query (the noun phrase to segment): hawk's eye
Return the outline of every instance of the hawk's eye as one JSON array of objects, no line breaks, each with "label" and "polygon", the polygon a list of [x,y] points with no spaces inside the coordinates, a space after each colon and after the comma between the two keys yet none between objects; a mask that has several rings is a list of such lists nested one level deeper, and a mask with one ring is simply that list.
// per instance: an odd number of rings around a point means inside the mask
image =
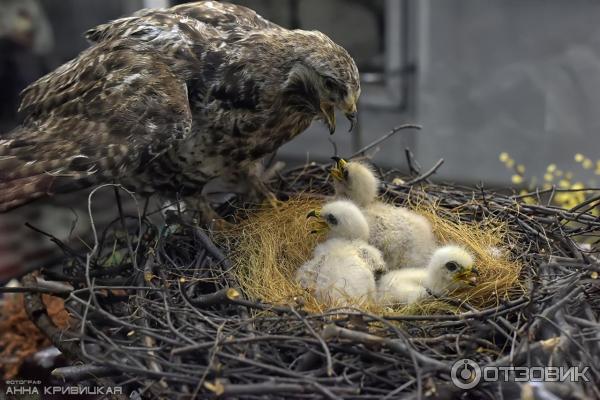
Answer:
[{"label": "hawk's eye", "polygon": [[327,214],[325,218],[326,218],[327,223],[334,226],[338,224],[338,220],[337,219],[334,215],[330,214]]},{"label": "hawk's eye", "polygon": [[459,267],[459,266],[456,262],[452,261],[445,263],[445,265],[446,269],[451,272],[452,272],[456,271]]}]

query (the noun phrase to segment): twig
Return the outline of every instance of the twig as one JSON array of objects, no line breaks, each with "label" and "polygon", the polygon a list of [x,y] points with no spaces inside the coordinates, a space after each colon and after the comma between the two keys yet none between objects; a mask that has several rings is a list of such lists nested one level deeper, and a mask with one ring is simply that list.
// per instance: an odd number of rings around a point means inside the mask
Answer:
[{"label": "twig", "polygon": [[422,126],[414,124],[405,124],[393,128],[392,130],[383,136],[372,142],[359,150],[350,156],[349,159],[351,159],[364,154],[367,151],[395,135],[397,133],[403,130],[408,129],[412,129],[421,130]]}]

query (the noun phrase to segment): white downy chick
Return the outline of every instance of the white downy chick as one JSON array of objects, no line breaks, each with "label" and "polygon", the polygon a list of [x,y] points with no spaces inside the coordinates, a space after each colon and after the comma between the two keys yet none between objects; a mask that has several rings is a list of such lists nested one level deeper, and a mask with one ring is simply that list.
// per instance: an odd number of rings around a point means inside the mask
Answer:
[{"label": "white downy chick", "polygon": [[346,198],[356,203],[361,209],[369,225],[370,232],[369,243],[380,250],[389,269],[410,268],[423,267],[428,261],[436,247],[436,243],[430,223],[426,218],[406,208],[387,204],[377,199],[379,183],[373,170],[368,166],[360,162],[349,162],[335,157],[336,165],[331,171],[337,198]]},{"label": "white downy chick", "polygon": [[409,304],[429,295],[429,293],[436,295],[444,295],[454,290],[470,286],[475,286],[477,282],[478,271],[473,264],[473,257],[461,247],[450,245],[438,248],[433,254],[426,268],[408,268],[391,271],[382,276],[378,283],[378,292],[377,296],[378,302],[386,305],[393,304]]},{"label": "white downy chick", "polygon": [[313,292],[316,298],[323,302],[340,305],[360,304],[373,299],[376,290],[374,272],[384,271],[386,267],[381,252],[367,243],[369,235],[369,228],[366,220],[356,205],[349,201],[342,200],[328,203],[319,211],[312,211],[308,216],[316,219],[316,228],[313,232],[328,231],[327,240],[316,247],[312,258],[300,267],[296,273],[295,278],[302,287]]}]

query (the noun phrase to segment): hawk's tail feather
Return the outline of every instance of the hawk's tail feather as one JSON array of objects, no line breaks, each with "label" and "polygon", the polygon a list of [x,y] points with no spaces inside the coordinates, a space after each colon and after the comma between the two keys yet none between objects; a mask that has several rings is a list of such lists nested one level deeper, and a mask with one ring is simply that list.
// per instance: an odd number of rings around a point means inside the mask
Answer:
[{"label": "hawk's tail feather", "polygon": [[[18,140],[0,140],[0,183],[4,183],[47,173],[56,175],[74,173],[79,173],[93,169],[98,161],[79,153],[72,143],[48,142],[16,139]],[[99,153],[100,157],[108,155]],[[70,157],[65,154],[75,154]]]},{"label": "hawk's tail feather", "polygon": [[37,199],[45,196],[52,185],[54,177],[47,175],[37,175],[39,176],[34,176],[7,182],[0,182],[0,212],[4,212]]},{"label": "hawk's tail feather", "polygon": [[40,174],[36,175],[4,182],[0,179],[0,212],[5,212],[38,199],[52,194],[69,192],[85,188],[96,184],[99,180],[97,176],[90,176],[86,174],[82,174],[78,176],[54,176],[50,174]]},{"label": "hawk's tail feather", "polygon": [[[122,162],[126,153],[124,148],[116,146],[110,146],[94,149],[93,157],[83,154],[82,144],[72,142],[56,140],[49,141],[37,138],[27,138],[29,132],[22,128],[19,134],[26,137],[0,140],[0,212],[6,211],[44,196],[78,190],[111,179],[112,173]],[[91,150],[87,148],[87,154]]]}]

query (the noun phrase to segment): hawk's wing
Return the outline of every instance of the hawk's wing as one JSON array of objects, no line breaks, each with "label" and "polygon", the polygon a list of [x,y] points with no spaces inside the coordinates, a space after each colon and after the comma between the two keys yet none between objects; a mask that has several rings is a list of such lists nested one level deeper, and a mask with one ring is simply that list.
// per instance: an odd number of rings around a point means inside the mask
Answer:
[{"label": "hawk's wing", "polygon": [[186,84],[153,55],[130,50],[126,41],[111,41],[91,48],[75,59],[34,83],[24,91],[20,111],[24,116],[24,124],[9,134],[7,139],[0,141],[0,211],[6,210],[46,194],[70,190],[127,175],[170,148],[176,140],[185,139],[191,129],[191,119]]},{"label": "hawk's wing", "polygon": [[253,10],[243,6],[229,3],[210,1],[202,1],[178,5],[167,10],[173,13],[187,16],[195,19],[224,31],[239,29],[247,30],[282,29],[279,25],[269,21],[262,17]]},{"label": "hawk's wing", "polygon": [[[225,35],[256,30],[275,29],[283,29],[278,25],[273,23],[258,15],[254,10],[238,5],[213,1],[202,1],[179,5],[165,9],[145,9],[138,12],[131,17],[122,18],[108,23],[100,25],[87,31],[85,36],[91,42],[97,42],[118,37],[146,36],[151,35],[151,25],[158,26],[170,23],[170,19],[173,15],[186,17],[216,29]],[[143,20],[144,24],[138,24],[141,28],[131,29],[135,20]]]}]

